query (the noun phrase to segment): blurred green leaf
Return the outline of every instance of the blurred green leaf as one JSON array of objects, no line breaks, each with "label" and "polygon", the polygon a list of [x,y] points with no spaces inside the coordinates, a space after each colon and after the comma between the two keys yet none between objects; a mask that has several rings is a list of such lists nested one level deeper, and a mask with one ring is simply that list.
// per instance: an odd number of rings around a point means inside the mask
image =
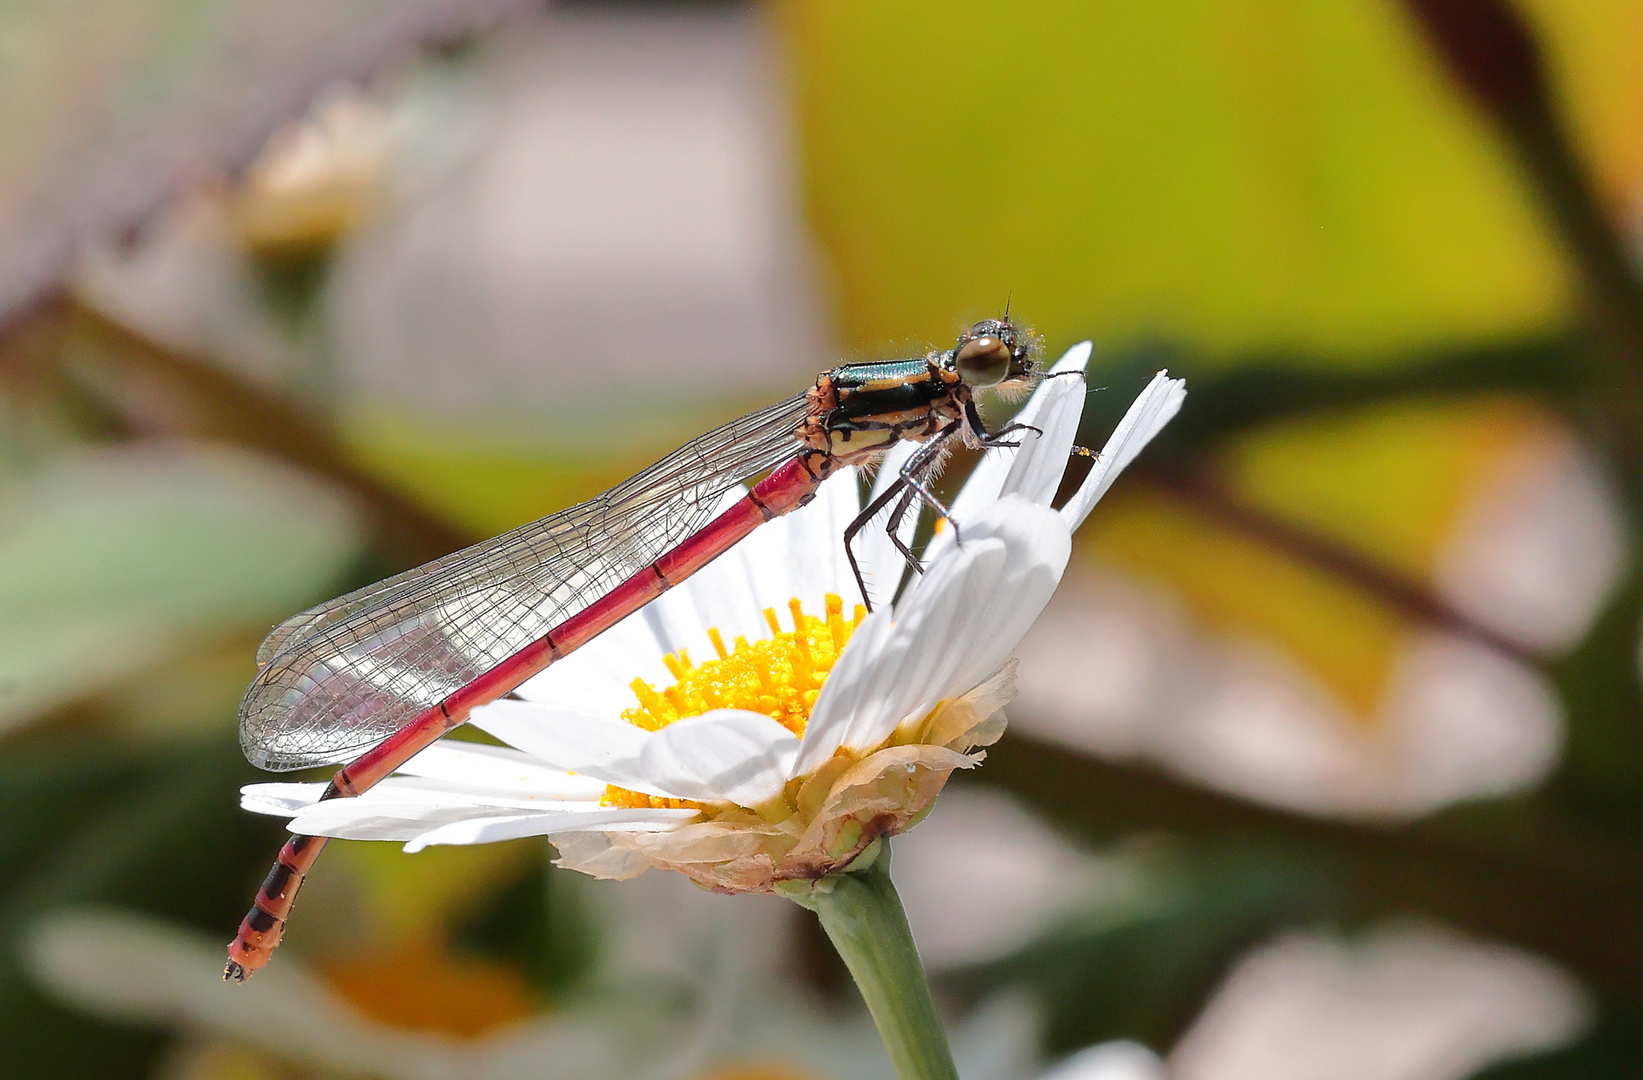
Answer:
[{"label": "blurred green leaf", "polygon": [[5,1075],[18,1078],[145,1077],[162,1037],[94,1022],[47,1001],[21,974],[15,950],[20,932],[39,914],[66,905],[101,902],[137,909],[214,931],[227,939],[242,912],[255,874],[279,835],[277,825],[232,811],[235,789],[254,774],[230,739],[164,753],[128,753],[117,748],[71,745],[62,740],[13,752],[0,767],[0,809],[6,810],[5,859],[0,865],[0,1042],[5,1045]]},{"label": "blurred green leaf", "polygon": [[213,635],[271,624],[335,587],[361,548],[360,526],[348,504],[332,491],[261,457],[216,446],[173,444],[82,451],[62,455],[0,492],[0,727],[17,724],[101,689],[121,677],[167,659]]},{"label": "blurred green leaf", "polygon": [[499,889],[454,929],[454,944],[519,968],[535,990],[550,998],[575,985],[592,968],[594,931],[583,895],[583,878],[575,872],[551,865],[552,850],[543,842],[539,858],[531,860],[513,883]]}]

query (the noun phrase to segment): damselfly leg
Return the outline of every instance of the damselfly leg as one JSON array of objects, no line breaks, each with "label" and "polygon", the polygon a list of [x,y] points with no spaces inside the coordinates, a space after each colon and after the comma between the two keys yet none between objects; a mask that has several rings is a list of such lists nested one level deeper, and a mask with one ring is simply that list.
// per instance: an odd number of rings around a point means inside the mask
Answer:
[{"label": "damselfly leg", "polygon": [[[949,440],[961,430],[962,423],[955,422],[945,427],[929,440],[900,467],[896,480],[870,502],[845,530],[843,536],[845,551],[865,604],[870,612],[873,605],[852,541],[885,507],[900,496],[885,523],[886,532],[892,544],[915,573],[923,573],[922,561],[900,536],[900,527],[916,501],[924,502],[952,529],[955,542],[962,542],[959,527],[947,507],[928,485]],[[1008,436],[1027,430],[1042,436],[1042,430],[1030,424],[1011,422],[993,434],[984,432],[976,441],[980,449],[1020,447],[1020,442]],[[1089,454],[1079,447],[1073,452]]]},{"label": "damselfly leg", "polygon": [[899,536],[899,528],[915,499],[921,497],[932,505],[941,516],[948,517],[946,507],[929,490],[925,482],[939,460],[947,442],[960,428],[960,423],[955,421],[945,427],[929,440],[901,466],[895,481],[869,503],[844,531],[843,542],[846,554],[866,606],[871,610],[873,605],[852,541],[872,519],[894,500],[901,497],[886,522],[886,530],[891,542],[915,571],[922,572],[922,566],[916,555]]}]

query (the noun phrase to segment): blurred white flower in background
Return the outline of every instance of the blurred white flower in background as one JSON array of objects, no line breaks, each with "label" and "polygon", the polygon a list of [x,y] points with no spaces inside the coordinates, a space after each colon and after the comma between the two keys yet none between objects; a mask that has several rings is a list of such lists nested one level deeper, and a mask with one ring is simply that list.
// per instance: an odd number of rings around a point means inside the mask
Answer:
[{"label": "blurred white flower in background", "polygon": [[1461,611],[1478,622],[1530,648],[1553,653],[1572,647],[1587,631],[1627,563],[1626,533],[1613,481],[1593,454],[1565,431],[1543,430],[1513,447],[1469,501],[1437,564],[1435,580],[1438,591]]},{"label": "blurred white flower in background", "polygon": [[[1541,674],[1472,640],[1424,627],[1406,633],[1373,714],[1361,718],[1288,653],[1259,640],[1204,629],[1166,587],[1076,563],[1064,586],[1023,645],[1016,724],[1024,731],[1105,757],[1151,759],[1184,776],[1259,801],[1311,813],[1351,817],[1406,819],[1456,802],[1509,794],[1538,784],[1554,766],[1564,738],[1561,706]],[[1544,431],[1522,442],[1475,488],[1434,568],[1435,587],[1464,614],[1527,647],[1553,651],[1569,647],[1585,632],[1616,581],[1626,557],[1614,494],[1590,457],[1565,433]]]},{"label": "blurred white flower in background", "polygon": [[[27,968],[36,983],[73,1008],[116,1022],[167,1028],[182,1036],[163,1075],[195,1080],[234,1060],[253,1076],[255,1063],[271,1061],[398,1080],[589,1080],[614,1076],[715,1080],[752,1076],[816,1080],[891,1080],[891,1066],[865,1013],[836,1015],[791,980],[793,907],[769,897],[711,897],[672,875],[652,875],[636,883],[586,883],[600,921],[600,967],[554,1011],[469,1040],[396,1028],[363,1016],[292,957],[243,986],[225,990],[217,968],[221,942],[131,911],[81,908],[56,912],[36,922],[22,943]],[[1230,1080],[1460,1080],[1488,1064],[1565,1044],[1583,1029],[1591,1010],[1584,994],[1559,968],[1512,948],[1482,944],[1430,926],[1393,924],[1348,941],[1305,933],[1285,935],[1241,960],[1163,1064],[1150,1049],[1125,1041],[1090,1046],[1040,1072],[1035,1012],[1018,998],[995,998],[953,1024],[952,1039],[961,1075],[978,1080]]]},{"label": "blurred white flower in background", "polygon": [[819,369],[833,352],[822,328],[820,274],[799,214],[794,159],[766,17],[751,5],[680,10],[553,9],[446,62],[425,63],[363,90],[337,86],[309,114],[273,138],[240,190],[190,200],[145,231],[133,248],[93,254],[77,276],[81,294],[159,340],[206,354],[269,382],[300,382],[310,342],[292,343],[268,313],[247,256],[316,242],[337,245],[323,304],[331,409],[430,410],[494,442],[498,427],[585,453],[624,446],[641,424],[676,435],[726,399],[756,400]]},{"label": "blurred white flower in background", "polygon": [[920,953],[929,971],[936,972],[999,958],[1021,947],[1076,909],[1138,907],[1145,887],[1141,868],[1122,856],[1098,856],[1072,844],[1011,797],[980,785],[966,785],[947,790],[924,822],[896,842],[892,873]]},{"label": "blurred white flower in background", "polygon": [[[1343,1080],[1461,1080],[1487,1064],[1568,1044],[1590,1021],[1588,994],[1556,964],[1514,948],[1472,940],[1438,926],[1392,922],[1351,938],[1292,932],[1254,949],[1238,961],[1164,1063],[1152,1050],[1127,1041],[1102,1044],[1071,1054],[1044,1074],[1043,1080]],[[1148,912],[1153,880],[1145,853],[1097,855],[1065,841],[1009,797],[970,786],[945,793],[926,823],[897,842],[894,872],[921,953],[933,970],[1002,957],[1074,910],[1122,924],[1128,915]],[[1004,834],[1017,839],[1008,848],[992,842]]]},{"label": "blurred white flower in background", "polygon": [[[403,220],[366,238],[345,257],[338,279],[338,331],[361,391],[374,397],[404,398],[486,409],[523,399],[557,411],[560,422],[576,424],[591,400],[643,411],[725,398],[727,390],[756,396],[820,367],[830,350],[822,334],[817,274],[798,210],[794,162],[768,26],[755,6],[680,11],[562,10],[480,59],[479,80],[496,126],[470,164]],[[564,407],[571,386],[578,408]]]},{"label": "blurred white flower in background", "polygon": [[1041,1080],[1166,1080],[1164,1064],[1156,1054],[1140,1044],[1127,1041],[1114,1041],[1089,1047],[1072,1054],[1042,1076]]},{"label": "blurred white flower in background", "polygon": [[1444,929],[1421,925],[1389,925],[1349,942],[1305,933],[1289,934],[1243,958],[1168,1059],[1172,1080],[1458,1080],[1500,1060],[1557,1047],[1575,1038],[1589,1022],[1590,1005],[1582,989],[1557,966],[1517,949],[1472,941]]}]

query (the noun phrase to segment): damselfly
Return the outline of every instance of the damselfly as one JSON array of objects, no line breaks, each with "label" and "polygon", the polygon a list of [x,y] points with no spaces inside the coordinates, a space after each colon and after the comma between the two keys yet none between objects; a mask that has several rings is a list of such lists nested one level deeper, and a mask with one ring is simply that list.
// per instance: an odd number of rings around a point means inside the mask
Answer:
[{"label": "damselfly", "polygon": [[[897,525],[919,500],[946,512],[927,484],[954,438],[969,447],[1001,446],[1016,424],[988,433],[974,400],[976,390],[1022,388],[1036,376],[1032,338],[1004,318],[980,321],[960,336],[954,348],[911,359],[843,365],[823,373],[808,391],[709,431],[602,496],[291,617],[273,631],[258,650],[259,670],[240,707],[241,742],[248,758],[261,768],[284,770],[348,761],[328,785],[323,798],[358,796],[467,718],[472,709],[503,696],[700,569],[763,523],[809,503],[823,480],[845,466],[874,464],[898,441],[921,443],[890,486],[845,530],[844,543],[865,600],[871,605],[850,541],[889,505],[889,536],[916,569],[919,561],[900,539]],[[225,977],[242,981],[266,962],[277,944],[301,881],[323,849],[324,838],[294,835],[284,845],[231,946]],[[728,489],[768,471],[735,505],[714,517],[711,510]]]}]

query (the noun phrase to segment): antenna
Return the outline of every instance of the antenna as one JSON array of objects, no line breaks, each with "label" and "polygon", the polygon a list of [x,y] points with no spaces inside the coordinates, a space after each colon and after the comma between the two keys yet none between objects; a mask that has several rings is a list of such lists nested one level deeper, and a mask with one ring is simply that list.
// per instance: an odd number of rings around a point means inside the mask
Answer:
[{"label": "antenna", "polygon": [[1009,318],[1009,313],[1011,301],[1013,298],[1013,288],[1007,294],[1007,298],[1006,305],[1003,317],[1003,321],[1007,322]]}]

